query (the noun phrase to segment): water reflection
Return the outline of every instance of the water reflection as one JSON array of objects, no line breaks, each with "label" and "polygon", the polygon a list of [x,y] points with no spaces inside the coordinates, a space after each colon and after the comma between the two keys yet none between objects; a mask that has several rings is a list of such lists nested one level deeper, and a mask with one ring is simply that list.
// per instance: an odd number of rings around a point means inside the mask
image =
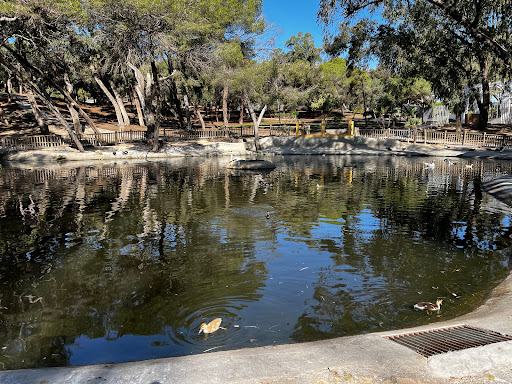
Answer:
[{"label": "water reflection", "polygon": [[[93,166],[58,166],[47,169],[4,168],[0,172],[0,338],[3,348],[0,367],[6,369],[56,365],[106,363],[181,355],[212,350],[311,340],[421,324],[460,315],[477,305],[489,289],[507,273],[510,251],[510,208],[482,192],[481,183],[493,177],[511,173],[509,162],[460,161],[454,165],[435,158],[436,168],[425,169],[423,159],[299,156],[276,158],[278,169],[266,174],[225,171],[223,159],[185,159],[166,162],[113,164]],[[430,316],[410,309],[413,302],[445,297],[442,313]],[[226,329],[209,336],[197,335],[200,323],[220,316]]]}]

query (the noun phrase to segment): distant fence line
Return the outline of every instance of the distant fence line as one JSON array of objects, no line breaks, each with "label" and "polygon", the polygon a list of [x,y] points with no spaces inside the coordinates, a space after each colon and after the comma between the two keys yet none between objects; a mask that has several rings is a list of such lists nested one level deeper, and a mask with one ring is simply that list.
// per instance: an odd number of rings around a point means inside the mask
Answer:
[{"label": "distant fence line", "polygon": [[[250,137],[254,137],[254,128],[250,126],[236,126],[227,128],[196,129],[192,130],[170,129],[162,129],[160,133],[160,139],[164,141],[172,141],[178,139],[182,140],[205,139],[233,138]],[[3,151],[12,151],[59,147],[72,145],[71,141],[68,137],[64,137],[55,135],[38,135],[36,136],[30,136],[6,138],[0,138],[0,144]],[[122,132],[110,132],[95,134],[79,134],[77,135],[81,143],[86,146],[90,146],[113,145],[132,142],[143,142],[147,140],[147,131],[124,131]],[[288,136],[295,133],[295,126],[279,125],[280,126],[271,125],[269,126],[260,127],[259,136]]]},{"label": "distant fence line", "polygon": [[[505,135],[463,131],[464,132],[443,131],[425,128],[375,129],[357,128],[356,136],[381,139],[394,139],[411,143],[458,145],[473,147],[485,147],[496,148],[505,147],[512,148],[512,137]],[[238,127],[203,129],[188,130],[172,129],[161,129],[160,139],[166,142],[177,140],[208,139],[254,137],[253,127],[245,126]],[[1,151],[12,151],[59,147],[72,145],[71,139],[55,135],[38,135],[10,138],[6,137],[0,138]],[[112,132],[96,134],[79,134],[78,136],[83,145],[97,146],[106,145],[113,145],[131,142],[143,142],[147,140],[147,131],[125,131],[123,132]],[[295,136],[297,132],[296,125],[281,125],[275,126],[271,125],[260,127],[259,133],[260,137],[271,136]],[[299,135],[304,135],[302,126]]]},{"label": "distant fence line", "polygon": [[418,129],[410,128],[408,129],[358,129],[357,135],[364,137],[384,139],[386,138],[415,143],[432,144],[455,145],[474,147],[488,147],[493,148],[508,147],[512,147],[512,138],[506,135],[496,134],[489,134],[485,132],[469,132],[465,130],[462,132],[444,131],[429,129]]}]

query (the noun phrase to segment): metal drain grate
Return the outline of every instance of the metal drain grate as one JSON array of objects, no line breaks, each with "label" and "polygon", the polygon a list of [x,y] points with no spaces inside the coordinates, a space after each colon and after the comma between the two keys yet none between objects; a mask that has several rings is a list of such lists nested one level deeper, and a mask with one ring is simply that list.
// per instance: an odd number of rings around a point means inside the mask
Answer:
[{"label": "metal drain grate", "polygon": [[493,331],[476,328],[464,325],[458,326],[426,331],[391,336],[387,336],[386,338],[412,349],[421,355],[427,357],[451,351],[456,351],[499,342],[512,340],[512,336],[504,335]]}]

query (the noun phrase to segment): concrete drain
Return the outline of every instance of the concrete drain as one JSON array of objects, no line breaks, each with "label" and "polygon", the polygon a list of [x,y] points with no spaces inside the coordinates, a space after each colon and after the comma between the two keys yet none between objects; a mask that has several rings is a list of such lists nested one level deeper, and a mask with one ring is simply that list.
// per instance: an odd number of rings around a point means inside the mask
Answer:
[{"label": "concrete drain", "polygon": [[394,341],[411,349],[423,356],[428,357],[438,354],[481,346],[499,342],[512,340],[512,336],[502,334],[492,331],[463,325],[457,326],[425,331],[390,336],[386,336],[387,339]]}]

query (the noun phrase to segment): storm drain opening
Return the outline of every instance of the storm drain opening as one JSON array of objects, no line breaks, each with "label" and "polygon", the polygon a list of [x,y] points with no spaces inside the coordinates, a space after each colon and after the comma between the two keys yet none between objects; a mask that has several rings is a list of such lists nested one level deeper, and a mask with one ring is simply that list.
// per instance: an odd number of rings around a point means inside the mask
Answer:
[{"label": "storm drain opening", "polygon": [[512,340],[512,336],[502,334],[492,331],[463,325],[457,326],[425,331],[390,336],[386,336],[387,339],[394,341],[411,349],[423,356],[427,358],[437,354],[445,353],[451,351],[456,351],[499,342]]}]

